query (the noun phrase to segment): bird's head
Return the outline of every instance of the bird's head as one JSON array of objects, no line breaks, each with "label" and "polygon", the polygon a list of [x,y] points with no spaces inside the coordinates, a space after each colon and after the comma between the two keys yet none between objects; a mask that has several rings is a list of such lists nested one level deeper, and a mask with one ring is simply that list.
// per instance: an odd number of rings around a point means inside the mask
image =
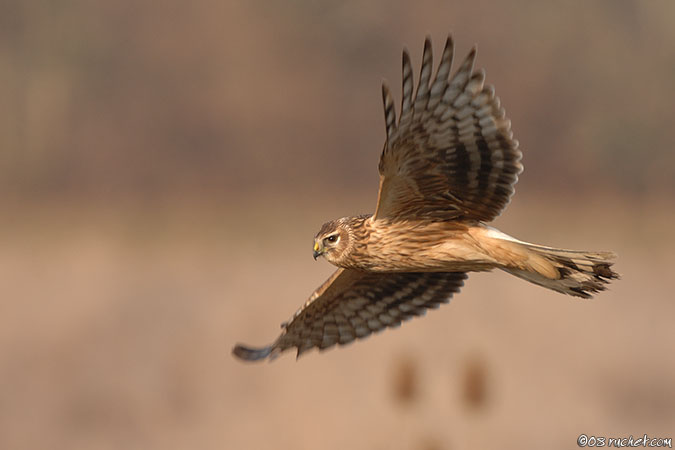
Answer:
[{"label": "bird's head", "polygon": [[351,239],[349,223],[344,219],[339,219],[325,223],[316,235],[314,239],[313,252],[314,260],[321,256],[333,264],[338,265],[344,256],[346,251],[349,247],[349,243]]}]

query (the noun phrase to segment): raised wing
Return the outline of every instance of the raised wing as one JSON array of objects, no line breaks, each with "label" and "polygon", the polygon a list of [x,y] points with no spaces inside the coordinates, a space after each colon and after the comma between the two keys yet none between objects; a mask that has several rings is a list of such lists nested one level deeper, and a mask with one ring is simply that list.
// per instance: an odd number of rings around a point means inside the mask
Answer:
[{"label": "raised wing", "polygon": [[514,191],[514,186],[522,169],[520,152],[517,141],[513,139],[510,124],[492,86],[484,86],[485,74],[483,70],[473,72],[476,51],[475,46],[452,78],[448,79],[453,57],[454,42],[448,36],[435,79],[430,82],[433,63],[430,38],[426,37],[419,83],[413,98],[413,79],[412,68],[407,50],[403,51],[403,89],[400,119],[397,124],[393,101],[388,86],[383,83],[383,92],[387,137],[379,163],[380,183],[377,209],[373,219],[417,219],[444,220],[463,219],[489,221],[497,217],[507,205]]},{"label": "raised wing", "polygon": [[293,347],[297,348],[297,356],[315,347],[322,350],[338,344],[343,345],[367,336],[386,327],[396,327],[404,320],[424,314],[428,308],[436,308],[441,303],[447,303],[454,293],[458,292],[467,276],[462,272],[442,273],[372,273],[346,269],[338,269],[325,283],[314,292],[303,306],[288,323],[282,324],[283,332],[272,345],[261,348],[251,348],[237,344],[233,350],[234,355],[243,360],[259,360],[269,357],[273,359],[282,352]]}]

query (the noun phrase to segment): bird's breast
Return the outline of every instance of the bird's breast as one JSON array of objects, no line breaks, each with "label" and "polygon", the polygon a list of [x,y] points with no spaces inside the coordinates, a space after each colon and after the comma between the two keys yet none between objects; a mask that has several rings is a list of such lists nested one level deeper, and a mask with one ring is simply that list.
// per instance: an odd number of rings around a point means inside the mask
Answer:
[{"label": "bird's breast", "polygon": [[370,271],[393,272],[463,271],[486,270],[487,257],[472,237],[469,225],[456,222],[386,222],[373,221],[364,225],[367,229],[360,239],[355,239],[344,267]]}]

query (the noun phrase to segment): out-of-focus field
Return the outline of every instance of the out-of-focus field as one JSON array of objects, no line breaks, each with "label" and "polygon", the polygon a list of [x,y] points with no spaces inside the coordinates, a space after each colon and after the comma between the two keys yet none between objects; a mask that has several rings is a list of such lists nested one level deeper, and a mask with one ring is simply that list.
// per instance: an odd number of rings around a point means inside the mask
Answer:
[{"label": "out-of-focus field", "polygon": [[109,448],[411,448],[415,449],[486,448],[498,442],[500,448],[573,448],[579,434],[618,436],[634,435],[671,436],[675,419],[675,360],[673,356],[675,304],[668,279],[673,273],[672,209],[593,198],[584,201],[528,199],[525,195],[498,224],[502,229],[533,241],[571,247],[616,250],[620,256],[616,267],[624,277],[591,302],[562,296],[500,273],[471,275],[460,295],[439,310],[356,344],[321,354],[312,352],[297,361],[290,353],[270,364],[241,364],[229,354],[236,341],[262,345],[277,336],[279,323],[286,320],[333,268],[311,258],[311,235],[322,221],[351,204],[365,206],[366,200],[342,198],[331,206],[316,202],[317,208],[288,199],[269,199],[248,205],[190,205],[163,211],[45,209],[29,214],[17,209],[3,219],[0,261],[2,301],[0,340],[0,448],[104,449]]},{"label": "out-of-focus field", "polygon": [[[349,1],[90,1],[0,1],[0,449],[371,449],[574,448],[579,434],[614,437],[675,435],[675,300],[672,292],[675,246],[675,93],[675,4],[672,0],[533,2]],[[229,354],[235,342],[264,345],[334,268],[311,258],[312,237],[325,220],[374,211],[377,185],[377,161],[385,134],[379,84],[384,76],[399,97],[401,47],[408,45],[414,65],[419,66],[424,35],[431,34],[437,57],[449,31],[456,37],[456,62],[478,43],[478,63],[501,99],[523,151],[525,168],[512,203],[495,225],[515,237],[552,246],[616,251],[621,279],[591,302],[562,296],[501,273],[472,274],[461,293],[437,311],[348,347],[295,359],[290,353],[270,364],[242,364]]]}]

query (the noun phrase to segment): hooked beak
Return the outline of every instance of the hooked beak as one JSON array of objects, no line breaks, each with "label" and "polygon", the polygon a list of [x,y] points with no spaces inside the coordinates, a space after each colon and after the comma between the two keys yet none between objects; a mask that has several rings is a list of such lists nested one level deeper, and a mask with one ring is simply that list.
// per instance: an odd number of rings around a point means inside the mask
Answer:
[{"label": "hooked beak", "polygon": [[318,242],[315,242],[313,249],[313,257],[315,261],[323,252],[323,250]]}]

